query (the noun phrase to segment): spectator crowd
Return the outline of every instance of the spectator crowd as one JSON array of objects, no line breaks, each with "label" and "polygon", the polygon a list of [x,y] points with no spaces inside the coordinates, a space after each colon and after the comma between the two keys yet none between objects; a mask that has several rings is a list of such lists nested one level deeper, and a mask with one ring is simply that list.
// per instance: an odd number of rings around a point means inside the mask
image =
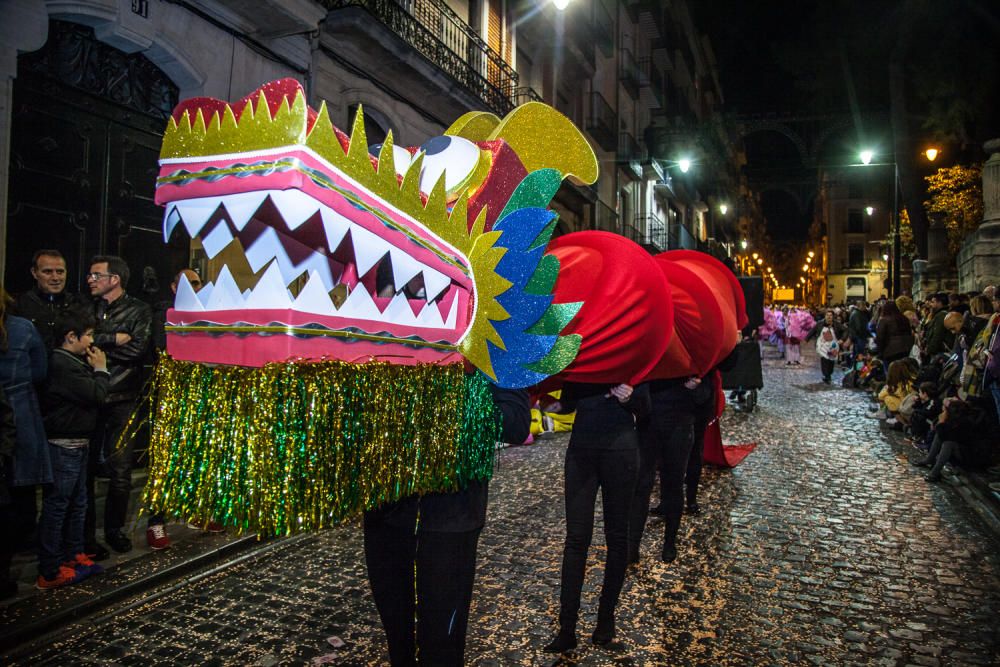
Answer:
[{"label": "spectator crowd", "polygon": [[[131,269],[121,257],[104,255],[92,258],[85,278],[88,294],[73,294],[67,290],[67,263],[56,248],[35,251],[30,268],[35,286],[13,299],[0,287],[0,473],[0,599],[16,594],[17,586],[9,574],[14,553],[33,549],[38,559],[37,589],[58,588],[104,572],[99,562],[110,558],[110,550],[125,554],[134,548],[127,528],[139,422],[135,415],[157,349],[165,348],[164,316],[169,303],[150,304],[127,293]],[[147,520],[146,540],[150,549],[159,550],[170,547],[162,516],[152,515]],[[201,285],[194,270],[182,269],[193,286]],[[107,479],[106,492],[98,496],[98,479]]]}]

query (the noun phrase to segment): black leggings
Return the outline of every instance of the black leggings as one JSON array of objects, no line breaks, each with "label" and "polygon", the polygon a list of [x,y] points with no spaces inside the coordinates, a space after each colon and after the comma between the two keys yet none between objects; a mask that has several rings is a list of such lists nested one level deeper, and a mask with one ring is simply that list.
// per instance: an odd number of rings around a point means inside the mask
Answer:
[{"label": "black leggings", "polygon": [[703,463],[704,438],[708,426],[714,417],[714,400],[710,409],[698,408],[695,417],[693,427],[693,442],[687,464],[685,479],[686,502],[689,506],[697,502],[697,497]]},{"label": "black leggings", "polygon": [[567,450],[565,464],[565,486],[566,538],[562,562],[560,626],[565,631],[574,630],[578,619],[588,551],[592,540],[597,490],[601,489],[605,538],[608,546],[598,616],[612,618],[624,581],[626,566],[629,509],[635,488],[638,462],[637,449],[589,449],[571,446]]},{"label": "black leggings", "polygon": [[391,525],[380,519],[366,516],[364,524],[364,548],[370,586],[386,634],[391,664],[397,666],[422,664],[426,665],[463,666],[467,626],[475,573],[477,545],[481,529],[463,532],[419,531],[413,526]]},{"label": "black leggings", "polygon": [[649,501],[657,467],[659,465],[661,480],[661,504],[665,521],[664,544],[674,546],[683,510],[684,498],[683,487],[693,440],[693,429],[694,419],[692,415],[679,412],[670,419],[654,418],[640,435],[641,449],[641,466],[630,518],[629,549],[633,558],[638,555],[645,524],[648,517]]},{"label": "black leggings", "polygon": [[835,360],[822,357],[820,359],[822,376],[826,380],[830,380],[835,368]]}]

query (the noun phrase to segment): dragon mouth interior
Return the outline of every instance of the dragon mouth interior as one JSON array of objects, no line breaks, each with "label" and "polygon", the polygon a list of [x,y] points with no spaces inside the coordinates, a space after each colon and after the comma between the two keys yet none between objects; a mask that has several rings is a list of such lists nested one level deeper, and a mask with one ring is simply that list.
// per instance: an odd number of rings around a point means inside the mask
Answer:
[{"label": "dragon mouth interior", "polygon": [[206,283],[196,295],[185,279],[178,287],[175,310],[187,313],[222,311],[282,310],[415,328],[456,330],[459,310],[471,297],[471,278],[455,279],[456,268],[440,264],[442,271],[413,256],[429,257],[436,251],[434,245],[385,227],[380,236],[298,189],[266,190],[174,201],[166,205],[163,230],[166,241],[182,226],[192,238],[199,240],[208,258],[238,258],[250,268],[224,265],[215,281]]}]

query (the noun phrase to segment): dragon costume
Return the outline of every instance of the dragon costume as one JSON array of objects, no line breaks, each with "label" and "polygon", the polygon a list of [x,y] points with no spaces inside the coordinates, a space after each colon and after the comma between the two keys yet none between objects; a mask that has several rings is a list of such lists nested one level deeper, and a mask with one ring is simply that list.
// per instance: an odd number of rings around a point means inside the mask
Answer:
[{"label": "dragon costume", "polygon": [[[598,161],[586,140],[567,118],[541,102],[524,104],[502,119],[484,112],[465,113],[444,134],[416,147],[397,147],[390,132],[380,145],[369,146],[360,108],[349,137],[331,123],[325,104],[312,110],[297,80],[271,81],[234,104],[210,98],[187,99],[174,110],[163,140],[155,201],[164,207],[164,239],[186,232],[206,257],[212,280],[196,293],[183,277],[167,319],[167,352],[155,372],[148,508],[189,517],[212,517],[230,526],[278,534],[329,526],[368,509],[415,494],[456,489],[492,473],[497,425],[486,382],[519,389],[556,377],[597,382],[680,376],[705,367],[732,348],[737,302],[722,265],[702,254],[653,257],[624,237],[601,232],[572,233],[549,244],[558,217],[548,205],[565,177],[595,183]],[[708,340],[682,339],[708,332]]]}]

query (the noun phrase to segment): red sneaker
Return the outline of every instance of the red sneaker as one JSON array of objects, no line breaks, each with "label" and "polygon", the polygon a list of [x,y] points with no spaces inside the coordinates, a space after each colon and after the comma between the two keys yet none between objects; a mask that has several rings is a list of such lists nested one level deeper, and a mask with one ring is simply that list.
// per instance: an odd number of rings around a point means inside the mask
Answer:
[{"label": "red sneaker", "polygon": [[95,562],[85,553],[78,553],[74,559],[63,564],[64,567],[69,567],[75,570],[81,579],[91,576],[101,574],[105,571],[103,567]]},{"label": "red sneaker", "polygon": [[166,533],[164,524],[153,524],[148,527],[146,533],[147,545],[153,550],[163,550],[170,547],[170,539]]},{"label": "red sneaker", "polygon": [[36,588],[40,590],[47,590],[56,588],[75,583],[79,580],[77,571],[73,567],[61,566],[54,578],[48,579],[40,574],[36,582]]}]

